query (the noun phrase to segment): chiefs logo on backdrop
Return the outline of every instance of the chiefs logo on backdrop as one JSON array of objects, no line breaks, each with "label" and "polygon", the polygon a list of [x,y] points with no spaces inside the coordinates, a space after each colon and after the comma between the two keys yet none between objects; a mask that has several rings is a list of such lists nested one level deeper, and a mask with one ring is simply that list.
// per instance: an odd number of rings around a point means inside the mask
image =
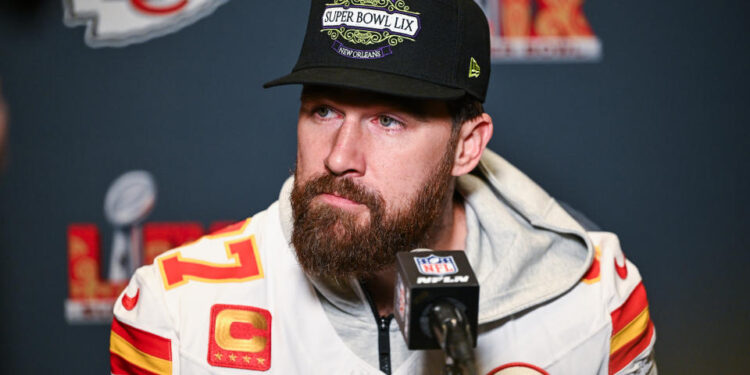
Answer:
[{"label": "chiefs logo on backdrop", "polygon": [[134,43],[141,42],[176,31],[210,14],[228,0],[63,0],[65,10],[64,23],[71,27],[86,25],[85,41],[89,46],[96,47],[108,46],[115,47],[125,46]]},{"label": "chiefs logo on backdrop", "polygon": [[[68,277],[69,293],[65,305],[66,320],[71,323],[97,323],[108,324],[112,319],[112,311],[115,300],[126,286],[130,277],[136,268],[144,264],[151,264],[157,256],[165,251],[196,240],[204,235],[203,225],[195,222],[144,222],[154,207],[156,200],[156,185],[152,176],[146,171],[130,171],[120,176],[112,183],[105,197],[104,214],[111,225],[112,241],[109,250],[109,266],[106,278],[102,276],[100,229],[93,223],[75,223],[69,225],[67,234],[68,252]],[[126,309],[132,309],[137,303],[140,291],[135,291],[123,297],[123,304]],[[214,233],[232,223],[224,221],[212,223],[208,231]]]},{"label": "chiefs logo on backdrop", "polygon": [[484,10],[490,24],[492,57],[493,62],[571,61],[597,61],[601,56],[601,43],[594,33],[583,11],[584,0],[475,0]]}]

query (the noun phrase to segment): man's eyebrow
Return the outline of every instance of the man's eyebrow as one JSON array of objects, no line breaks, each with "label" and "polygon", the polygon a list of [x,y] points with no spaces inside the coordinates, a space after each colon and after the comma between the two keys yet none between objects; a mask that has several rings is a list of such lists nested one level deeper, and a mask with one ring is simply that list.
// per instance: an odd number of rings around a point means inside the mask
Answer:
[{"label": "man's eyebrow", "polygon": [[302,90],[301,94],[300,95],[300,100],[310,100],[315,98],[319,98],[320,96],[315,93],[307,91],[308,90]]},{"label": "man's eyebrow", "polygon": [[[364,104],[376,106],[381,106],[390,107],[397,111],[412,117],[419,121],[427,121],[430,117],[433,101],[408,98],[398,98],[376,93],[368,92],[359,94],[353,99],[360,100]],[[300,102],[311,101],[327,101],[352,100],[352,97],[347,95],[341,91],[320,89],[315,87],[309,88],[305,87],[301,92],[300,97]]]},{"label": "man's eyebrow", "polygon": [[303,93],[300,97],[300,105],[304,105],[303,106],[314,100],[319,99],[319,98],[312,95],[307,95]]},{"label": "man's eyebrow", "polygon": [[426,121],[429,117],[430,112],[428,108],[430,106],[426,103],[415,101],[409,100],[405,102],[403,101],[389,101],[388,105],[393,107],[415,118],[420,121]]}]

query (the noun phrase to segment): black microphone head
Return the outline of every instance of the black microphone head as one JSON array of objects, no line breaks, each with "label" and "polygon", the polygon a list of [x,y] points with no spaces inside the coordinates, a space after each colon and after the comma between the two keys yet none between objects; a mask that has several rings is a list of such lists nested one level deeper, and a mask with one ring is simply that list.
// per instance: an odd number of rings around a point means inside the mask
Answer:
[{"label": "black microphone head", "polygon": [[471,345],[476,346],[479,291],[478,281],[464,252],[456,250],[446,251],[419,251],[397,253],[397,276],[394,303],[395,316],[408,347],[411,350],[439,349],[440,347],[429,327],[429,310],[437,301],[446,301],[463,310],[469,322],[474,341]]}]

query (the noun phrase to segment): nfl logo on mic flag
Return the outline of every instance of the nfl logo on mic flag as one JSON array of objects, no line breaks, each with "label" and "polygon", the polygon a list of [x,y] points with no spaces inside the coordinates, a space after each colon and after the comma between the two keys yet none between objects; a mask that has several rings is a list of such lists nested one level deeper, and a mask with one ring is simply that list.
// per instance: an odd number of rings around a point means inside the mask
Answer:
[{"label": "nfl logo on mic flag", "polygon": [[420,251],[398,252],[396,291],[394,298],[395,317],[410,350],[440,349],[432,335],[426,312],[435,302],[447,300],[464,311],[472,329],[472,336],[476,339],[476,330],[478,315],[479,286],[478,281],[463,251],[432,251],[427,253]]},{"label": "nfl logo on mic flag", "polygon": [[414,259],[421,274],[428,275],[434,275],[438,276],[455,274],[459,271],[452,256],[441,257],[433,255],[426,257],[415,257]]}]

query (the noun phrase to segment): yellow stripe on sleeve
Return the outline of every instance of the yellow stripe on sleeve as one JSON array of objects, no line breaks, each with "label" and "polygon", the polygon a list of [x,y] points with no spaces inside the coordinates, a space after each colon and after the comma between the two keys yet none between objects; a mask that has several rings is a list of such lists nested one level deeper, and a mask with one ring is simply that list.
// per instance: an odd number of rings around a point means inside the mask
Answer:
[{"label": "yellow stripe on sleeve", "polygon": [[648,327],[650,319],[648,306],[641,313],[611,338],[610,353],[611,354],[624,346],[629,342],[643,333]]},{"label": "yellow stripe on sleeve", "polygon": [[172,375],[172,365],[171,361],[165,360],[148,354],[138,349],[113,331],[110,338],[110,352],[118,355],[134,365],[157,374]]}]

